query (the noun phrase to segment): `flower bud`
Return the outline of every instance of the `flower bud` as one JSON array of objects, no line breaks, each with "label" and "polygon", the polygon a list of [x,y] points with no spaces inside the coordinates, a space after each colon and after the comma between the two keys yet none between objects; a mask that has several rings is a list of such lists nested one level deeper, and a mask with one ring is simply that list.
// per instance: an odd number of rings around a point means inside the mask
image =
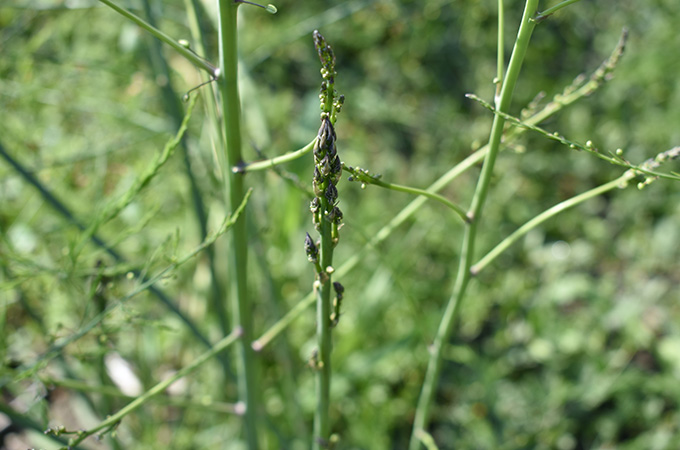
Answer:
[{"label": "flower bud", "polygon": [[337,189],[333,183],[329,182],[325,192],[325,197],[329,204],[334,205],[338,197],[338,193]]},{"label": "flower bud", "polygon": [[307,255],[309,261],[315,263],[318,261],[318,249],[311,237],[307,232],[304,242],[305,251]]}]

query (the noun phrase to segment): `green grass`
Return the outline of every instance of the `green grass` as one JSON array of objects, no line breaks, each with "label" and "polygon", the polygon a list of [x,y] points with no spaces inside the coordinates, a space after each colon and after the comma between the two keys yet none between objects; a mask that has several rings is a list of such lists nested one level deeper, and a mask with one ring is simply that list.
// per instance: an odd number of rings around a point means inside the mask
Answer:
[{"label": "green grass", "polygon": [[[319,64],[311,32],[320,29],[337,58],[335,86],[347,98],[336,126],[339,157],[349,167],[369,170],[371,177],[347,183],[347,172],[338,186],[344,226],[333,255],[334,279],[345,286],[340,321],[333,327],[328,422],[339,448],[407,448],[433,342],[454,285],[467,225],[460,219],[474,197],[493,121],[507,123],[493,169],[484,175],[487,191],[469,264],[480,271],[470,281],[450,332],[442,339],[440,377],[435,377],[423,443],[442,448],[672,448],[678,440],[679,255],[678,160],[643,168],[652,184],[636,188],[646,175],[626,171],[680,144],[677,71],[677,7],[669,0],[643,5],[631,1],[575,2],[535,26],[511,101],[496,114],[465,93],[494,104],[498,35],[496,2],[357,1],[330,3],[281,1],[276,16],[246,5],[239,7],[238,55],[241,116],[218,121],[212,94],[235,100],[234,83],[213,83],[190,95],[197,100],[190,117],[181,96],[211,76],[106,6],[65,7],[59,2],[12,2],[0,6],[0,112],[0,292],[1,412],[21,428],[4,439],[6,448],[61,448],[72,435],[45,436],[46,428],[100,432],[122,419],[101,441],[106,448],[308,448],[315,442],[313,424],[318,405],[312,356],[317,345],[312,270],[303,245],[306,231],[316,239],[310,212],[313,140],[319,127]],[[199,8],[194,16],[188,1],[120,3],[174,40],[186,39],[201,59],[179,50],[203,68],[234,66],[220,58],[216,10]],[[624,25],[629,31],[626,51],[606,81],[591,94],[568,104],[550,103],[579,73],[589,77],[614,50]],[[144,389],[127,396],[104,369],[114,352],[130,363]],[[502,61],[511,54],[524,3],[505,1]],[[533,218],[544,218],[496,256],[482,258]],[[532,112],[559,105],[549,117],[521,113],[540,90],[546,95]],[[239,217],[240,231],[223,226],[250,187],[252,192]],[[300,158],[282,157],[277,164],[244,165],[236,175],[230,166],[281,156],[302,148]],[[165,391],[164,379],[192,369],[175,390]],[[234,325],[251,322],[245,339],[226,338]],[[539,215],[555,205],[571,206],[557,216]],[[255,405],[244,419],[241,401]],[[624,190],[611,181],[632,178]],[[541,11],[561,2],[539,2]],[[227,157],[223,145],[241,152]],[[240,345],[241,361],[229,350]],[[247,262],[232,250],[248,251]],[[185,116],[188,130],[177,137]],[[235,107],[218,103],[217,112]]]}]

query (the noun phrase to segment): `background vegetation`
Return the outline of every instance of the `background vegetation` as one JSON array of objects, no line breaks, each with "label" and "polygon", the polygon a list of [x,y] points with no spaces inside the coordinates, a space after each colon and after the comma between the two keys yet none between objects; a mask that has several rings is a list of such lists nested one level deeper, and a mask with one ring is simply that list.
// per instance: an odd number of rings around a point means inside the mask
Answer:
[{"label": "background vegetation", "polygon": [[[677,182],[659,181],[640,191],[633,186],[594,199],[534,230],[473,281],[443,368],[430,430],[440,448],[576,448],[666,449],[680,441],[680,207]],[[463,94],[493,99],[496,53],[496,1],[353,0],[345,2],[280,0],[275,17],[254,8],[241,7],[242,98],[248,160],[272,157],[304,146],[317,135],[319,76],[311,32],[319,28],[334,48],[338,64],[336,86],[347,98],[336,127],[341,160],[382,174],[385,180],[424,188],[486,141],[493,115]],[[46,427],[88,428],[128,403],[102,368],[114,353],[131,363],[145,390],[207,349],[155,295],[146,291],[123,303],[99,325],[43,363],[40,358],[57,339],[77,334],[102,308],[118,302],[137,287],[125,274],[135,270],[153,275],[203,241],[180,149],[143,191],[97,233],[128,261],[116,261],[61,215],[4,159],[0,166],[0,322],[3,410],[24,432],[3,436],[6,448],[57,448],[60,444],[40,435]],[[162,89],[170,83],[180,96],[201,81],[197,70],[166,47],[162,54],[170,68],[170,79],[157,70],[152,38],[109,9],[87,1],[11,1],[0,4],[0,145],[89,226],[106,204],[126,192],[178,128]],[[371,250],[345,280],[344,313],[334,333],[331,421],[342,448],[405,448],[427,360],[427,350],[451,290],[461,238],[461,221],[442,205],[430,202],[379,246]],[[550,99],[580,74],[593,72],[613,49],[624,26],[630,28],[628,47],[611,83],[542,125],[578,142],[592,141],[603,150],[621,149],[634,164],[680,144],[680,36],[677,32],[680,10],[674,0],[579,2],[537,26],[517,88],[512,113],[516,114],[542,90]],[[313,230],[307,195],[298,185],[311,185],[312,155],[271,171],[248,174],[247,185],[254,188],[249,207],[250,280],[257,336],[309,293],[314,274],[301,246],[306,232]],[[549,206],[621,175],[622,169],[529,132],[499,158],[478,241],[478,256]],[[91,448],[240,448],[241,419],[229,413],[236,389],[217,359],[124,420],[113,438],[87,442]],[[263,444],[271,448],[307,448],[315,402],[313,371],[306,365],[314,347],[315,316],[311,308],[261,352],[260,391],[267,417]],[[339,186],[345,223],[335,259],[339,265],[353,255],[412,199],[404,194],[344,181]],[[208,260],[205,253],[163,278],[158,285],[213,343],[222,336],[213,306]],[[225,214],[203,97],[197,104],[187,132],[188,158],[195,172],[211,230],[217,229]],[[191,38],[183,1],[150,1],[159,28],[176,38]],[[442,192],[461,205],[469,204],[478,171],[475,167]],[[506,1],[506,44],[513,42],[524,2]],[[216,60],[217,35],[207,28],[207,59]],[[214,248],[219,267],[226,268],[225,238]],[[212,1],[204,3],[207,20],[214,16]],[[18,380],[19,367],[36,367]],[[219,273],[223,289],[229,271]]]}]

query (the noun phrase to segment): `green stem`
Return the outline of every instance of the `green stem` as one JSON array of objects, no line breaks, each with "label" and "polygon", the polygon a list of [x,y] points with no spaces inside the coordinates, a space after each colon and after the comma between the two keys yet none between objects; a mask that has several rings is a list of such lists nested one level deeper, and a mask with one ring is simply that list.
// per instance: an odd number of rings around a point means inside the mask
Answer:
[{"label": "green stem", "polygon": [[273,167],[282,164],[295,160],[308,153],[313,150],[316,140],[315,139],[305,146],[297,150],[270,159],[248,163],[232,167],[232,171],[235,173],[243,173],[247,172],[265,170]]},{"label": "green stem", "polygon": [[423,196],[441,203],[453,210],[465,223],[469,220],[464,209],[450,201],[443,196],[429,190],[421,189],[382,181],[378,176],[370,174],[365,169],[349,167],[343,163],[343,170],[353,175],[351,181],[356,181],[362,183],[362,189],[364,184],[374,185],[399,192]]},{"label": "green stem", "polygon": [[146,30],[158,39],[172,47],[181,55],[194,65],[200,69],[207,71],[213,78],[217,78],[219,73],[215,67],[204,59],[185,47],[168,35],[153,26],[138,16],[117,5],[109,0],[98,0],[128,19],[132,21],[142,28]]},{"label": "green stem", "polygon": [[[237,19],[237,4],[230,0],[218,0],[219,14],[218,20],[219,36],[219,66],[221,73],[218,84],[226,148],[224,152],[220,152],[221,166],[225,188],[225,197],[228,210],[234,210],[242,199],[245,192],[243,175],[231,173],[230,167],[239,165],[242,161],[242,149],[240,111],[240,100],[238,86]],[[257,377],[253,350],[249,344],[252,340],[253,326],[247,286],[248,247],[247,240],[246,215],[240,215],[233,227],[230,254],[231,287],[232,321],[234,329],[242,328],[243,338],[237,347],[237,373],[239,397],[245,407],[244,420],[244,430],[249,450],[258,450],[257,425]]]},{"label": "green stem", "polygon": [[82,442],[88,437],[93,435],[99,431],[115,428],[120,421],[127,415],[133,412],[145,403],[151,398],[163,392],[172,384],[176,381],[192,373],[206,362],[227,348],[241,337],[241,330],[237,328],[230,334],[217,343],[208,351],[204,353],[191,363],[175,373],[174,375],[159,383],[124,407],[115,414],[110,416],[95,427],[83,432],[78,432],[78,437],[69,442],[69,448]]},{"label": "green stem", "polygon": [[[426,374],[416,411],[409,448],[415,450],[420,448],[419,430],[425,430],[429,419],[430,411],[441,368],[444,347],[449,338],[469,281],[477,229],[487,195],[496,158],[498,154],[505,121],[503,117],[495,115],[489,141],[489,150],[486,156],[468,215],[471,220],[465,230],[454,290],[448,303],[432,346]],[[527,0],[516,40],[502,87],[499,101],[497,106],[499,111],[506,112],[511,102],[512,96],[533,30],[536,24],[531,18],[537,9],[538,0]]]},{"label": "green stem", "polygon": [[495,99],[497,103],[500,98],[500,94],[503,81],[505,59],[504,52],[504,7],[503,0],[498,0],[498,27],[497,50],[497,75],[495,80],[496,86],[496,90]]},{"label": "green stem", "polygon": [[563,8],[581,0],[566,0],[544,11],[537,13],[533,19],[534,21],[539,22],[545,19],[557,11]]},{"label": "green stem", "polygon": [[[314,424],[314,438],[313,449],[327,448],[330,435],[329,408],[330,404],[331,366],[331,356],[332,348],[330,315],[331,317],[331,295],[332,285],[331,280],[332,268],[333,246],[331,234],[331,222],[324,217],[321,222],[321,240],[320,257],[322,271],[320,275],[321,280],[317,286],[317,334],[318,356],[316,383],[317,406]],[[322,199],[322,211],[329,211],[330,206],[326,200]]]}]

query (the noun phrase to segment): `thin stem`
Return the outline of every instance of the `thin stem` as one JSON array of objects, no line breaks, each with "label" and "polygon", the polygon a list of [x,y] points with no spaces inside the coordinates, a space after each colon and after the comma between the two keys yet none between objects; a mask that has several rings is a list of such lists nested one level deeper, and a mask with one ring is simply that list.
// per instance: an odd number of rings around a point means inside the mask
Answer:
[{"label": "thin stem", "polygon": [[496,89],[495,100],[497,105],[500,98],[500,94],[503,83],[503,77],[505,68],[504,45],[504,7],[503,0],[498,0],[498,28],[497,51],[497,75],[494,81],[496,84]]},{"label": "thin stem", "polygon": [[93,435],[101,430],[106,430],[115,428],[120,421],[127,415],[133,412],[145,403],[151,398],[165,391],[171,384],[193,372],[209,360],[230,346],[242,336],[241,329],[237,328],[234,331],[214,345],[210,350],[204,353],[191,363],[175,373],[174,375],[157,384],[146,392],[135,399],[116,413],[110,416],[95,427],[83,432],[79,432],[77,437],[68,444],[71,446],[76,445],[82,442],[88,437]]},{"label": "thin stem", "polygon": [[489,265],[496,258],[530,231],[534,229],[549,219],[566,210],[597,196],[609,191],[626,185],[628,181],[634,178],[635,174],[631,171],[628,171],[616,179],[566,200],[557,204],[531,219],[502,241],[474,265],[470,268],[472,275],[476,275]]},{"label": "thin stem", "polygon": [[423,196],[441,203],[453,210],[464,222],[469,222],[465,210],[441,195],[435,193],[427,190],[386,182],[381,180],[379,175],[372,175],[367,170],[359,168],[349,167],[343,164],[343,170],[351,174],[350,181],[356,181],[362,183],[362,188],[367,184],[374,185],[396,191],[410,194]]},{"label": "thin stem", "polygon": [[316,140],[315,139],[305,146],[295,151],[266,160],[249,163],[244,163],[239,166],[232,167],[232,171],[235,173],[243,173],[247,172],[265,170],[273,167],[282,164],[298,159],[311,151],[314,147]]},{"label": "thin stem", "polygon": [[534,21],[539,22],[546,19],[548,17],[553,14],[557,11],[563,8],[581,0],[566,0],[544,11],[537,13],[533,19]]},{"label": "thin stem", "polygon": [[[465,230],[456,280],[453,293],[448,303],[432,346],[426,374],[416,411],[411,438],[409,446],[410,450],[419,450],[421,442],[418,436],[419,429],[425,430],[429,419],[430,411],[441,368],[444,347],[449,338],[469,281],[477,229],[487,195],[496,158],[498,154],[505,121],[501,116],[495,115],[489,141],[489,150],[486,156],[468,215],[471,220]],[[503,84],[498,109],[504,113],[508,110],[514,89],[535,24],[531,19],[536,10],[539,0],[527,0],[516,40]]]},{"label": "thin stem", "polygon": [[[222,74],[218,83],[226,148],[221,153],[221,166],[225,189],[225,198],[228,210],[234,210],[239,203],[245,191],[243,175],[232,173],[229,168],[241,164],[241,104],[238,88],[238,36],[236,23],[238,3],[228,0],[218,0],[219,16],[218,20],[219,36],[220,70]],[[239,398],[245,407],[243,426],[249,450],[258,449],[257,428],[257,376],[254,353],[250,345],[253,334],[253,322],[248,293],[248,235],[246,225],[246,215],[241,215],[232,229],[229,267],[232,274],[231,284],[232,326],[243,330],[243,337],[237,347],[237,373]]]},{"label": "thin stem", "polygon": [[108,0],[98,0],[149,32],[158,39],[174,48],[177,52],[194,65],[199,68],[208,72],[212,77],[217,78],[219,73],[215,67],[207,61],[179,43],[171,37],[153,26],[138,16]]},{"label": "thin stem", "polygon": [[509,114],[496,110],[492,105],[473,94],[466,94],[466,97],[473,99],[481,104],[495,114],[500,116],[509,122],[517,126],[525,128],[539,133],[548,139],[559,142],[571,149],[587,152],[603,160],[615,165],[628,168],[646,175],[678,181],[680,178],[677,176],[651,170],[643,164],[638,166],[632,164],[624,159],[620,156],[614,153],[609,156],[602,153],[589,141],[584,144],[568,140],[563,136],[556,132],[549,132],[535,125],[523,122],[519,119]]}]

